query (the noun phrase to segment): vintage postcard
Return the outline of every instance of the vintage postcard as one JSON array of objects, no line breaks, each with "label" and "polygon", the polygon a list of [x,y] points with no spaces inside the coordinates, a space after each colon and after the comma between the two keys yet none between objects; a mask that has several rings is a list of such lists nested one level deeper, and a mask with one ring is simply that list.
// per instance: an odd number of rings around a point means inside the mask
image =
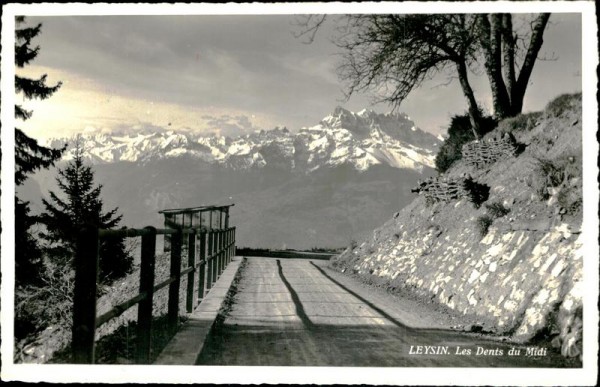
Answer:
[{"label": "vintage postcard", "polygon": [[593,385],[598,376],[598,256],[597,28],[593,1],[543,2],[411,2],[192,4],[2,4],[2,232],[1,347],[3,380],[102,383],[276,383],[429,385]]}]

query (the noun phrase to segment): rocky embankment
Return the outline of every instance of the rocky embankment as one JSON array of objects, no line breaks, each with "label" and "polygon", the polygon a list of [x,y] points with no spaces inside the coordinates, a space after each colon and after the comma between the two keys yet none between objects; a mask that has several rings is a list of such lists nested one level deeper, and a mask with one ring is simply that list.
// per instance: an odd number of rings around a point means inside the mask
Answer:
[{"label": "rocky embankment", "polygon": [[481,141],[506,137],[503,133],[510,132],[519,149],[516,154],[501,158],[490,164],[476,166],[464,159],[458,161],[442,176],[440,181],[458,180],[468,176],[489,191],[477,205],[465,194],[452,199],[436,201],[424,194],[419,196],[409,205],[373,233],[372,238],[355,244],[331,261],[331,265],[338,270],[381,284],[391,290],[409,292],[427,300],[438,303],[480,321],[484,330],[508,336],[517,341],[523,342],[545,338],[565,356],[580,357],[582,344],[582,282],[583,256],[581,232],[582,218],[582,152],[581,95],[561,97],[550,103],[544,112],[525,115],[504,121]]}]

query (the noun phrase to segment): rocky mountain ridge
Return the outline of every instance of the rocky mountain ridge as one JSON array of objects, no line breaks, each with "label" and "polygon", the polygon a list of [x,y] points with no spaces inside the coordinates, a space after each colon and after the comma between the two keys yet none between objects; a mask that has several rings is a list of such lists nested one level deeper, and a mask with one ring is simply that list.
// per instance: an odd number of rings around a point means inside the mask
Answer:
[{"label": "rocky mountain ridge", "polygon": [[[152,127],[135,131],[127,129],[110,133],[87,133],[82,136],[83,146],[94,169],[96,182],[103,185],[102,195],[107,208],[118,207],[123,216],[123,225],[134,227],[149,225],[160,226],[163,220],[158,212],[166,208],[184,208],[202,205],[235,203],[230,219],[239,229],[238,245],[242,247],[281,248],[342,247],[380,225],[387,215],[401,209],[411,198],[409,188],[419,180],[434,174],[433,162],[440,139],[417,128],[406,114],[379,114],[366,109],[356,113],[338,107],[317,125],[293,132],[285,128],[257,131],[233,138],[221,136],[204,136]],[[21,196],[31,202],[32,211],[43,212],[41,198],[50,191],[57,191],[56,168],[61,168],[72,156],[68,150],[64,159],[53,168],[37,172],[20,191]],[[53,140],[52,146],[62,146],[66,140]]]},{"label": "rocky mountain ridge", "polygon": [[[363,171],[376,164],[421,171],[425,168],[433,168],[435,155],[441,139],[419,129],[406,114],[381,114],[365,109],[355,114],[338,106],[334,111],[315,126],[303,128],[294,134],[286,128],[275,128],[271,130],[259,130],[233,138],[225,136],[198,134],[191,131],[178,131],[155,128],[148,130],[131,130],[109,133],[82,133],[83,146],[91,162],[95,164],[112,163],[122,161],[144,163],[153,160],[186,156],[205,162],[223,166],[236,170],[260,169],[268,165],[273,167],[311,172],[324,167],[333,167],[345,164],[352,165],[356,170]],[[73,139],[50,139],[47,144],[53,147],[59,147],[66,143],[73,147]],[[68,150],[64,159],[69,160],[73,156]]]}]

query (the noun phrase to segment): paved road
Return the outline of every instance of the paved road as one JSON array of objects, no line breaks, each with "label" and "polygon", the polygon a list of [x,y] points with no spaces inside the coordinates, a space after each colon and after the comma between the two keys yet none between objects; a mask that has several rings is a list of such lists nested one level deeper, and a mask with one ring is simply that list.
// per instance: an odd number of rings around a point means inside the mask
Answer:
[{"label": "paved road", "polygon": [[[419,323],[419,317],[406,310],[368,294],[368,289],[325,269],[326,262],[300,259],[248,258],[232,308],[222,323],[218,325],[198,359],[198,364],[211,365],[317,366],[424,367],[430,366],[475,367],[509,366],[514,367],[561,367],[572,366],[544,346],[534,347],[538,356],[527,356],[527,347],[484,339],[479,336],[442,329],[426,329],[414,327],[432,325]],[[508,356],[510,348],[520,349],[520,355]]]}]

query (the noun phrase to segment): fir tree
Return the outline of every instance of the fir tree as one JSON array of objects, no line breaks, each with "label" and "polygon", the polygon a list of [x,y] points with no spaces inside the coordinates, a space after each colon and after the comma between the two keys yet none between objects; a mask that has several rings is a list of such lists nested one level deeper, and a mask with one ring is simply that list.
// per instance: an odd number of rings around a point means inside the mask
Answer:
[{"label": "fir tree", "polygon": [[[42,168],[47,168],[53,165],[61,156],[64,149],[54,149],[41,146],[33,139],[29,137],[19,128],[15,128],[15,151],[16,163],[15,178],[18,185],[24,182],[28,174]],[[18,68],[22,68],[36,58],[40,47],[31,48],[32,39],[41,32],[41,23],[34,27],[17,28],[15,32],[15,64]],[[38,80],[15,75],[15,88],[17,93],[21,93],[25,99],[46,99],[56,92],[61,87],[61,81],[53,86],[46,85],[47,74],[43,74]],[[17,104],[15,108],[15,118],[22,120],[26,120],[30,118],[33,112]],[[16,17],[17,26],[21,25],[25,20],[24,16]]]},{"label": "fir tree", "polygon": [[[50,244],[47,249],[48,257],[57,264],[70,264],[74,255],[77,235],[79,230],[86,225],[95,226],[99,228],[116,228],[121,220],[122,215],[117,215],[118,207],[105,213],[102,211],[103,203],[100,197],[102,185],[94,186],[94,174],[92,168],[84,163],[81,139],[78,136],[73,151],[73,158],[65,168],[59,169],[57,180],[58,186],[62,192],[62,198],[54,192],[50,192],[50,200],[43,199],[45,213],[40,216],[41,222],[46,226],[46,230],[41,236]],[[107,284],[131,271],[133,260],[126,250],[123,237],[100,240],[100,250],[99,275],[102,282]]]},{"label": "fir tree", "polygon": [[[29,203],[15,197],[15,278],[17,286],[28,284],[34,284],[39,283],[41,251],[35,239],[30,233],[30,228],[35,222],[35,218],[30,215]],[[33,139],[29,137],[19,128],[15,128],[15,179],[17,185],[21,185],[26,179],[27,175],[41,168],[47,168],[53,165],[61,156],[64,149],[54,149],[41,146]],[[41,24],[31,27],[20,27],[25,21],[24,16],[18,16],[16,20],[17,29],[15,31],[15,64],[18,68],[22,68],[37,57],[39,50],[39,46],[31,48],[32,40],[41,32]],[[25,99],[46,99],[59,89],[61,82],[49,87],[46,83],[47,74],[43,74],[38,80],[15,75],[15,86],[16,92],[22,94]],[[32,115],[32,111],[27,110],[20,105],[15,105],[15,117],[23,121],[29,119]]]}]

